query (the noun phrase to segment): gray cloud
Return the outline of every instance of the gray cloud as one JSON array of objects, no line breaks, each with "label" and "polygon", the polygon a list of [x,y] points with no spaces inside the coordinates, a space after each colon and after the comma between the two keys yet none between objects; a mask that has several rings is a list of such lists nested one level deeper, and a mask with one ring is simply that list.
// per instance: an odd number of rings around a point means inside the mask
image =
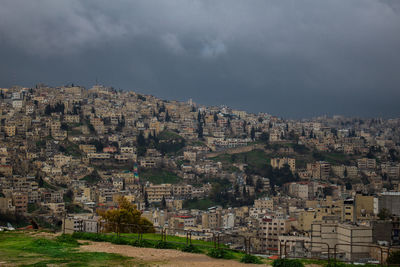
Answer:
[{"label": "gray cloud", "polygon": [[398,1],[388,0],[302,0],[255,0],[251,1],[237,0],[152,0],[130,1],[59,0],[2,0],[0,6],[0,86],[9,86],[15,83],[31,86],[38,81],[47,82],[56,85],[69,82],[91,85],[96,78],[105,83],[126,89],[131,89],[167,98],[185,100],[189,98],[204,104],[225,104],[255,112],[262,111],[284,116],[297,117],[325,114],[338,114],[372,116],[400,116],[400,109],[394,99],[400,98],[400,52],[400,18]]}]

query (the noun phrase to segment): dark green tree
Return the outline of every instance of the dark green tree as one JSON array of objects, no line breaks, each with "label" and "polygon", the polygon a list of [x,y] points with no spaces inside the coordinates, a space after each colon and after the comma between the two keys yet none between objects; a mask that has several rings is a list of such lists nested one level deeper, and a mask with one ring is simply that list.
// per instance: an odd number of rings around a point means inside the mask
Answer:
[{"label": "dark green tree", "polygon": [[250,136],[253,141],[255,138],[255,130],[253,126],[251,129]]},{"label": "dark green tree", "polygon": [[379,211],[378,215],[377,215],[380,220],[383,220],[390,219],[392,215],[388,209],[384,208],[383,208]]},{"label": "dark green tree", "polygon": [[259,178],[256,180],[256,184],[255,189],[257,193],[258,191],[258,193],[262,191],[264,186],[263,182],[261,178]]},{"label": "dark green tree", "polygon": [[145,191],[144,196],[144,201],[146,209],[149,207],[148,195],[147,191]]},{"label": "dark green tree", "polygon": [[161,207],[164,211],[167,207],[166,200],[165,201],[165,196],[163,195],[161,203]]},{"label": "dark green tree", "polygon": [[214,122],[217,122],[218,121],[218,117],[217,113],[214,113]]},{"label": "dark green tree", "polygon": [[253,186],[254,186],[254,182],[252,177],[250,176],[249,175],[246,179],[246,185]]}]

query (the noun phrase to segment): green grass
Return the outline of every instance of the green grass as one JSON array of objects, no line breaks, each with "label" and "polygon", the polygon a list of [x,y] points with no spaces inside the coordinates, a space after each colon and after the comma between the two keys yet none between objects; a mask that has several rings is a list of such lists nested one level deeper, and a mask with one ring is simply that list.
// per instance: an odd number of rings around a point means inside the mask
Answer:
[{"label": "green grass", "polygon": [[185,200],[183,204],[183,208],[186,209],[194,209],[205,210],[211,207],[218,205],[218,203],[214,202],[210,199],[192,199],[188,200]]},{"label": "green grass", "polygon": [[91,240],[101,242],[110,242],[114,244],[120,244],[161,249],[177,249],[183,251],[195,253],[210,254],[217,252],[224,255],[222,258],[230,258],[238,261],[244,258],[245,254],[241,252],[230,250],[223,246],[217,250],[213,248],[214,243],[198,240],[192,240],[192,245],[186,245],[186,237],[167,236],[166,242],[161,241],[161,236],[157,234],[143,234],[143,240],[138,240],[136,234],[122,234],[119,238],[115,235],[110,235],[91,233],[75,233],[72,235],[63,235],[56,237],[42,235],[41,232],[32,232],[15,231],[0,233],[0,262],[11,265],[22,266],[127,266],[142,266],[150,263],[136,261],[132,258],[111,253],[93,252],[80,252],[77,239]]},{"label": "green grass", "polygon": [[255,170],[262,169],[265,165],[270,164],[270,157],[267,153],[262,150],[258,149],[250,151],[242,153],[234,154],[223,154],[216,157],[212,158],[211,159],[217,162],[222,162],[224,166],[225,165],[232,165],[233,163],[237,163],[248,164],[248,167]]},{"label": "green grass", "polygon": [[6,232],[0,233],[0,260],[9,264],[23,266],[37,266],[58,265],[69,266],[127,266],[134,265],[130,258],[116,254],[95,252],[80,252],[78,242],[71,237],[45,238],[38,238],[28,233],[16,231],[18,232]]},{"label": "green grass", "polygon": [[[318,265],[326,267],[333,267],[335,266],[334,259],[331,259],[331,261],[320,259],[299,259],[299,261],[303,263],[305,265],[312,265],[310,264]],[[358,265],[354,265],[354,264],[337,261],[336,263],[336,267],[351,267],[360,266]],[[369,267],[375,267],[379,265],[370,264],[366,264],[362,266]],[[332,255],[331,255],[332,257],[334,256]]]},{"label": "green grass", "polygon": [[334,153],[330,152],[332,153],[322,153],[324,160],[332,164],[346,164],[346,165],[350,164],[351,159],[352,158],[347,155],[342,153]]},{"label": "green grass", "polygon": [[162,131],[158,136],[159,140],[170,140],[185,139],[177,133],[170,131],[164,130],[166,131]]},{"label": "green grass", "polygon": [[174,173],[169,171],[158,169],[148,169],[141,171],[139,174],[141,178],[154,184],[161,184],[165,183],[176,184],[183,180]]},{"label": "green grass", "polygon": [[191,141],[190,145],[191,144],[193,146],[206,146],[206,144],[204,142],[196,140],[197,141]]}]

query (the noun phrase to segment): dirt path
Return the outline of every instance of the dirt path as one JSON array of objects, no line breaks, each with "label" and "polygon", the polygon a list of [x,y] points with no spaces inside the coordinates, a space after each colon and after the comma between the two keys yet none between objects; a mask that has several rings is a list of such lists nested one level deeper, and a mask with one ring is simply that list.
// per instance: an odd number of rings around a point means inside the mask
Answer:
[{"label": "dirt path", "polygon": [[140,262],[154,266],[176,266],[181,267],[185,266],[196,267],[217,267],[224,266],[228,267],[251,266],[269,266],[265,265],[243,264],[239,262],[231,260],[214,259],[203,254],[198,254],[188,253],[176,250],[164,249],[142,248],[125,245],[118,245],[105,242],[94,242],[90,241],[88,245],[81,245],[80,248],[82,251],[93,252],[98,252],[115,253],[134,258]]}]

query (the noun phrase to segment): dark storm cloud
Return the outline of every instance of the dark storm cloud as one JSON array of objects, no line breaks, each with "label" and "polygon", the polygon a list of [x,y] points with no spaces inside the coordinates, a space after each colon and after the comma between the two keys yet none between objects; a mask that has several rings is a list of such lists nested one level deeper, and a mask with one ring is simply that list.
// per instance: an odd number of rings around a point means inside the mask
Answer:
[{"label": "dark storm cloud", "polygon": [[90,86],[97,79],[106,84],[125,89],[131,89],[170,99],[185,100],[189,98],[204,104],[225,104],[254,112],[263,111],[290,117],[299,117],[323,114],[338,114],[372,116],[399,116],[400,112],[397,102],[400,96],[400,7],[397,1],[385,0],[282,0],[278,1],[264,0],[241,1],[237,0],[173,0],[111,1],[71,0],[67,1],[41,0],[34,1],[4,0],[0,2],[0,86],[9,86],[16,83],[30,86],[40,81],[54,85],[72,82]]}]

